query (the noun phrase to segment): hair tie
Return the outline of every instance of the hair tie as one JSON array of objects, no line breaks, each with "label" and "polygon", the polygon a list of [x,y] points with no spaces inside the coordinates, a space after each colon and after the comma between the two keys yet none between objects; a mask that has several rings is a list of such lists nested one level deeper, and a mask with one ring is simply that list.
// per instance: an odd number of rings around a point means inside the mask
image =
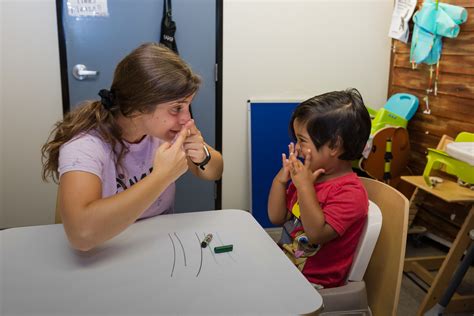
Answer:
[{"label": "hair tie", "polygon": [[98,94],[101,98],[101,103],[105,109],[106,109],[110,111],[112,109],[114,101],[114,96],[113,92],[106,89],[101,89]]}]

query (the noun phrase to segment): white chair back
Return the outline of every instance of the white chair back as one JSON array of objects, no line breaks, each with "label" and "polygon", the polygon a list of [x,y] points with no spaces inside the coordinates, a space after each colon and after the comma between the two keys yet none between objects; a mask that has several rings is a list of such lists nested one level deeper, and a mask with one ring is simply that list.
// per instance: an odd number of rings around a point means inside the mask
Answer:
[{"label": "white chair back", "polygon": [[366,270],[379,236],[382,224],[382,214],[380,208],[376,204],[369,200],[369,206],[367,220],[366,224],[363,229],[354,257],[353,263],[348,275],[347,281],[362,281]]}]

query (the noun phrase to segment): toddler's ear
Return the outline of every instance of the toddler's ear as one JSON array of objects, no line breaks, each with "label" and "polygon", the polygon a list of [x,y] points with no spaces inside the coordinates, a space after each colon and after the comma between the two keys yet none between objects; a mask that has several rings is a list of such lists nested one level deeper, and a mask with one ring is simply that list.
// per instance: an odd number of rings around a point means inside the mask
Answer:
[{"label": "toddler's ear", "polygon": [[334,157],[339,157],[344,151],[343,140],[340,138],[342,137],[337,137],[337,139],[333,145],[328,147],[330,148],[330,155]]}]

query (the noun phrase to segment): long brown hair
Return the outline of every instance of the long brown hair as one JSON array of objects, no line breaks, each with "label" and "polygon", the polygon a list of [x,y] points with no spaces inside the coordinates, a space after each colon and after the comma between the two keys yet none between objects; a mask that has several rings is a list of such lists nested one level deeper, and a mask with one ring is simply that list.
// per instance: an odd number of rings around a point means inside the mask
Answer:
[{"label": "long brown hair", "polygon": [[158,104],[180,99],[190,96],[198,90],[201,80],[179,56],[167,48],[157,43],[145,43],[137,48],[124,58],[116,67],[111,88],[111,102],[105,105],[100,101],[87,101],[66,115],[63,120],[56,123],[46,143],[41,149],[43,166],[42,175],[43,180],[47,181],[50,177],[56,184],[59,180],[58,164],[60,147],[64,144],[80,134],[95,130],[106,142],[110,144],[115,154],[115,162],[119,167],[123,156],[127,153],[127,149],[122,139],[122,131],[115,118],[120,114],[126,117],[153,112]]}]

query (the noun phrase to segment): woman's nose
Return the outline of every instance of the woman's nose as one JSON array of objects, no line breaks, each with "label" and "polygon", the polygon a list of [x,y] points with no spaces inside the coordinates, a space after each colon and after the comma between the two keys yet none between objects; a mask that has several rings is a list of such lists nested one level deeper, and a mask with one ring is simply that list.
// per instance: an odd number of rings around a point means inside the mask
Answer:
[{"label": "woman's nose", "polygon": [[191,118],[190,112],[189,109],[185,109],[180,113],[179,122],[182,125],[186,124]]}]

